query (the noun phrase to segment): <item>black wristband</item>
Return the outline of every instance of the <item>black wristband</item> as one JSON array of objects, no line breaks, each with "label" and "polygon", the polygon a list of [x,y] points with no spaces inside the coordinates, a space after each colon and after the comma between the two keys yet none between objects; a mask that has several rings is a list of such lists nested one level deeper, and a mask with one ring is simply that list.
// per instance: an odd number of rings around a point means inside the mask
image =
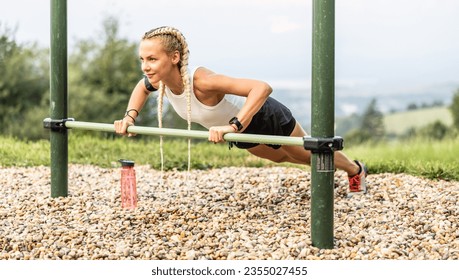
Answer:
[{"label": "black wristband", "polygon": [[237,131],[241,131],[243,129],[243,125],[240,122],[237,117],[233,117],[229,122],[229,124],[235,124],[237,127]]},{"label": "black wristband", "polygon": [[133,120],[134,124],[135,123],[136,119],[129,114],[129,112],[134,111],[135,111],[137,115],[136,118],[137,116],[138,118],[139,114],[138,110],[134,109],[131,109],[127,110],[124,117],[128,116],[129,117]]},{"label": "black wristband", "polygon": [[135,111],[137,115],[136,117],[139,116],[139,111],[135,109],[130,109],[126,111],[126,115],[130,113],[128,112]]}]

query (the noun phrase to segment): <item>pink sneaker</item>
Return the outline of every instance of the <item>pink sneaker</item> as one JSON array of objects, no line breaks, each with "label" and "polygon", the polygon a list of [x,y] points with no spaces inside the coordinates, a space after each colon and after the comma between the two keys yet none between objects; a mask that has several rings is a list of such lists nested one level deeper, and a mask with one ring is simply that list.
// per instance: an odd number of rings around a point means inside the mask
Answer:
[{"label": "pink sneaker", "polygon": [[363,193],[363,194],[367,193],[367,188],[365,180],[365,176],[366,177],[368,172],[366,167],[363,163],[356,160],[355,159],[355,163],[359,166],[360,170],[359,173],[351,177],[349,177],[349,184],[350,192],[353,193]]}]

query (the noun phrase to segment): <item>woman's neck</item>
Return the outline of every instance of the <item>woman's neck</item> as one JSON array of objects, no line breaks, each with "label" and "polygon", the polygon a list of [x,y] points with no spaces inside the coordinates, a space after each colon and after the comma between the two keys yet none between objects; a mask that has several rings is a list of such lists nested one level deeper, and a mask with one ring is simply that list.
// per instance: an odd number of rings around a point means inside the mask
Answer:
[{"label": "woman's neck", "polygon": [[169,76],[168,79],[163,80],[163,83],[171,90],[173,94],[179,95],[183,93],[184,89],[183,82],[182,78],[180,74],[180,72],[177,68],[177,71],[173,71],[172,75]]}]

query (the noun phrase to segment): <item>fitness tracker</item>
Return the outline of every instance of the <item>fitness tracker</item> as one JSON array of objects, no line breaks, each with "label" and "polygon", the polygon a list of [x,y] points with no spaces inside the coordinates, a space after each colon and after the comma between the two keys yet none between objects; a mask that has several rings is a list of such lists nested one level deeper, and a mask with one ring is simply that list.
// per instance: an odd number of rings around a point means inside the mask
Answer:
[{"label": "fitness tracker", "polygon": [[237,131],[241,131],[243,129],[243,125],[240,122],[237,117],[233,117],[229,122],[229,124],[235,124],[237,127]]}]

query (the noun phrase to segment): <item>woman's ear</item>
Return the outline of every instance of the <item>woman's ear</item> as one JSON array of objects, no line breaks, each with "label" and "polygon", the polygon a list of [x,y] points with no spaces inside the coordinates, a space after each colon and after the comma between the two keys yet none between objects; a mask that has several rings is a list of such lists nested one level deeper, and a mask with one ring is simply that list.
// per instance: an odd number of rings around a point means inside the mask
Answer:
[{"label": "woman's ear", "polygon": [[180,61],[180,55],[179,50],[178,52],[177,50],[173,52],[171,56],[172,63],[174,64],[178,64]]}]

